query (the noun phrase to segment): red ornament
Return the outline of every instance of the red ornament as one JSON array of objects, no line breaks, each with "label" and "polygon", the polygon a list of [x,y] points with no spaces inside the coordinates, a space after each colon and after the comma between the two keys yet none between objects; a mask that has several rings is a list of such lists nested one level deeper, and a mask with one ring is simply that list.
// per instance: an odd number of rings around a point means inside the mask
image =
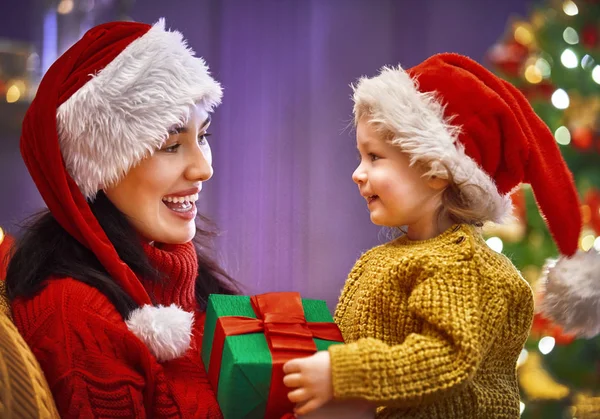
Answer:
[{"label": "red ornament", "polygon": [[546,101],[550,101],[552,94],[556,91],[556,87],[551,82],[547,81],[543,81],[537,84],[532,84],[528,83],[520,87],[520,91],[524,94],[529,101],[534,101],[532,100],[538,99]]},{"label": "red ornament", "polygon": [[581,127],[573,129],[571,138],[573,145],[578,149],[584,151],[588,151],[593,143],[594,137],[592,131],[588,128]]},{"label": "red ornament", "polygon": [[536,338],[540,338],[546,336],[550,336],[554,338],[557,345],[567,345],[571,343],[575,340],[576,336],[572,334],[563,333],[563,329],[556,325],[550,320],[539,313],[535,313],[531,330],[531,335]]},{"label": "red ornament", "polygon": [[587,25],[582,31],[582,43],[586,48],[591,49],[595,49],[598,44],[599,35],[597,27],[593,25]]},{"label": "red ornament", "polygon": [[511,198],[514,210],[513,211],[514,216],[521,222],[526,222],[526,215],[527,217],[525,195],[523,189],[519,187],[511,196]]},{"label": "red ornament", "polygon": [[590,188],[586,193],[583,201],[585,205],[587,205],[590,211],[589,214],[589,220],[587,224],[590,226],[597,235],[600,235],[600,191],[594,188]]},{"label": "red ornament", "polygon": [[512,76],[518,76],[521,68],[524,62],[529,55],[529,51],[527,47],[513,40],[500,44],[493,45],[488,54],[488,59],[492,65],[496,67],[506,74]]}]

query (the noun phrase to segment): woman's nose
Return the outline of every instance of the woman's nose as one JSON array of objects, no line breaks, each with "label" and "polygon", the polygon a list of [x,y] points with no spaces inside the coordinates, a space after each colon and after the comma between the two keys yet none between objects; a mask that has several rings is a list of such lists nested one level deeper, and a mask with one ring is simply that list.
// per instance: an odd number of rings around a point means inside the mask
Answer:
[{"label": "woman's nose", "polygon": [[212,156],[209,149],[203,151],[201,147],[196,147],[193,154],[190,156],[190,160],[186,172],[186,176],[189,180],[196,181],[201,181],[203,182],[208,180],[213,176]]}]

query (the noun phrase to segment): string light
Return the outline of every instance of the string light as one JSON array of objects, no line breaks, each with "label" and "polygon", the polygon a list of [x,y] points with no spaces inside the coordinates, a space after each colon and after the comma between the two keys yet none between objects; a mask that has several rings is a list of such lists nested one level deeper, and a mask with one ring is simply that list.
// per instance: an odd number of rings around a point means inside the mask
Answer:
[{"label": "string light", "polygon": [[543,77],[541,72],[537,66],[535,65],[529,65],[526,69],[524,75],[527,81],[533,84],[535,84],[541,82]]},{"label": "string light", "polygon": [[0,226],[0,245],[3,241],[5,236],[5,234],[2,228]]},{"label": "string light", "polygon": [[521,351],[517,361],[517,367],[519,367],[525,363],[529,355],[528,351],[526,349],[522,349],[522,351]]},{"label": "string light", "polygon": [[524,412],[525,408],[525,404],[521,401],[520,402],[520,414],[522,414]]},{"label": "string light", "polygon": [[587,251],[591,249],[594,246],[596,238],[593,234],[588,234],[581,239],[581,243],[580,246],[583,251]]},{"label": "string light", "polygon": [[579,37],[575,29],[571,27],[567,27],[563,32],[563,39],[569,44],[574,45],[578,43],[579,41]]},{"label": "string light", "polygon": [[589,69],[593,67],[595,63],[594,59],[589,55],[587,54],[582,58],[581,63],[581,67],[584,69]]},{"label": "string light", "polygon": [[[569,107],[570,102],[569,97],[565,90],[558,88],[552,95],[551,100],[553,105],[558,109],[565,109]],[[600,69],[599,71],[599,77],[600,75]]]},{"label": "string light", "polygon": [[8,103],[12,103],[16,102],[20,99],[21,93],[16,85],[12,84],[7,90],[6,95],[6,100]]},{"label": "string light", "polygon": [[567,48],[568,49],[565,49],[561,55],[561,61],[563,65],[567,68],[576,68],[578,65],[579,61],[577,56],[572,50]]},{"label": "string light", "polygon": [[556,130],[554,135],[556,140],[558,144],[562,145],[566,145],[570,144],[571,140],[571,137],[570,132],[568,128],[564,126],[561,126]]},{"label": "string light", "polygon": [[578,14],[578,8],[576,4],[572,1],[568,0],[563,3],[563,12],[569,16],[574,16]]},{"label": "string light", "polygon": [[598,84],[600,84],[600,65],[596,65],[593,70],[592,73],[592,79]]},{"label": "string light", "polygon": [[541,74],[543,78],[547,78],[550,77],[551,73],[551,67],[549,63],[546,59],[542,58],[538,58],[535,64],[536,68],[537,67]]},{"label": "string light", "polygon": [[553,349],[555,345],[555,340],[553,337],[547,336],[541,339],[538,344],[538,348],[540,352],[544,355],[546,355],[550,353]]},{"label": "string light", "polygon": [[517,27],[514,32],[514,37],[516,41],[523,45],[528,46],[533,42],[534,38],[532,31],[526,26],[522,24],[518,26]]},{"label": "string light", "polygon": [[600,236],[599,236],[595,239],[594,244],[594,248],[595,250],[600,252]]},{"label": "string light", "polygon": [[57,12],[60,14],[64,14],[62,15],[68,14],[73,10],[74,4],[73,0],[61,0],[57,7]]},{"label": "string light", "polygon": [[490,238],[486,240],[486,243],[490,248],[498,253],[501,253],[503,249],[503,244],[502,240],[498,237],[490,237]]}]

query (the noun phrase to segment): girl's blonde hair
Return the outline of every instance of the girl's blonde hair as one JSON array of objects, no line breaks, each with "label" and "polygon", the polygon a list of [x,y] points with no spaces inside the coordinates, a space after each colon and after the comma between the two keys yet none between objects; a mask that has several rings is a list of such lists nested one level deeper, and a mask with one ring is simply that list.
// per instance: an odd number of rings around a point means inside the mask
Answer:
[{"label": "girl's blonde hair", "polygon": [[[438,219],[448,218],[454,223],[468,224],[481,227],[483,223],[489,220],[490,204],[485,192],[479,185],[467,181],[461,182],[455,181],[451,168],[446,162],[424,156],[416,156],[408,153],[411,166],[419,167],[424,173],[423,177],[429,179],[438,178],[447,180],[448,184],[441,193],[441,205],[438,211]],[[385,125],[382,121],[373,119],[371,109],[366,105],[356,103],[354,124],[357,125],[360,120],[364,120],[373,126],[383,139],[398,147],[402,148],[402,134],[395,132]]]}]

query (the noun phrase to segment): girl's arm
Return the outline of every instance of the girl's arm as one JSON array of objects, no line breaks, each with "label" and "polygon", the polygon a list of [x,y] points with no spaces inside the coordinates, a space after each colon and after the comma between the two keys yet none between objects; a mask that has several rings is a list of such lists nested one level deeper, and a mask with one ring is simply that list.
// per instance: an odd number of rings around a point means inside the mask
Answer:
[{"label": "girl's arm", "polygon": [[443,397],[458,390],[472,378],[483,356],[494,341],[494,336],[506,319],[507,305],[502,293],[492,291],[480,277],[437,273],[416,287],[409,298],[409,309],[424,322],[421,333],[410,334],[401,345],[388,345],[377,339],[368,338],[344,345],[334,345],[329,348],[332,372],[334,398],[359,398],[385,405],[408,407],[417,405]]}]

